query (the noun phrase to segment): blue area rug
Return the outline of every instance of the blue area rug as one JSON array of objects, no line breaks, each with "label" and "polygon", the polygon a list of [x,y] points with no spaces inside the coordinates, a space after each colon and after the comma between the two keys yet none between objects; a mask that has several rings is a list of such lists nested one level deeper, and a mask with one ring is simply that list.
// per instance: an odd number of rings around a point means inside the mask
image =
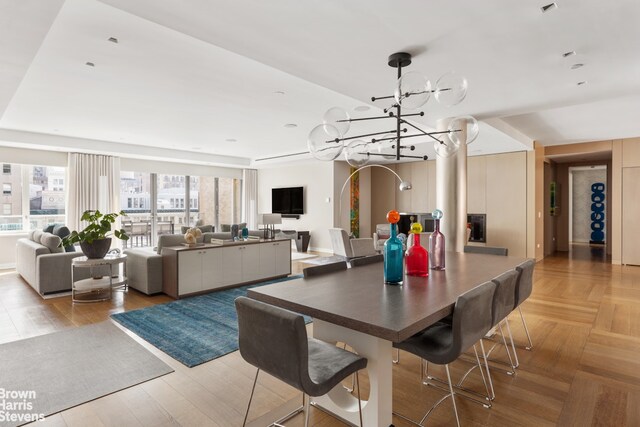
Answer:
[{"label": "blue area rug", "polygon": [[[112,315],[114,320],[188,367],[193,367],[237,350],[238,326],[234,301],[237,297],[246,295],[248,289],[274,283],[296,279],[303,276],[298,275],[278,279],[183,299],[146,308]],[[308,324],[312,320],[305,316],[305,320]]]}]

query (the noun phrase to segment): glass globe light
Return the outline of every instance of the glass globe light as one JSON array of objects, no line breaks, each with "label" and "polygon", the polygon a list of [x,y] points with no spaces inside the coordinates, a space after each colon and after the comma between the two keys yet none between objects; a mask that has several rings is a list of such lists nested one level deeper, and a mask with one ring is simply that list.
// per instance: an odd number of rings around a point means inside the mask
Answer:
[{"label": "glass globe light", "polygon": [[[479,126],[477,120],[471,116],[460,116],[452,119],[448,126],[449,138],[455,143],[459,145],[463,143],[469,144],[476,140],[479,134]],[[462,133],[455,131],[462,128],[466,128],[466,138],[462,139]]]},{"label": "glass globe light", "polygon": [[412,110],[418,109],[427,102],[431,94],[431,83],[421,74],[417,72],[408,72],[398,79],[394,93],[394,97],[396,101],[402,108],[406,108]]},{"label": "glass globe light", "polygon": [[348,113],[343,109],[339,107],[333,107],[326,111],[323,117],[323,124],[330,125],[336,128],[340,134],[340,136],[344,136],[348,131],[350,127],[350,117]]},{"label": "glass globe light", "polygon": [[457,152],[460,146],[456,143],[452,141],[445,137],[441,141],[443,142],[434,141],[434,148],[438,156],[446,158],[451,156]]},{"label": "glass globe light", "polygon": [[468,84],[466,79],[454,72],[448,72],[440,77],[436,83],[434,93],[436,100],[443,105],[449,107],[459,104],[466,97]]},{"label": "glass globe light", "polygon": [[435,209],[432,213],[432,218],[436,220],[438,220],[442,219],[443,215],[443,212],[439,209]]},{"label": "glass globe light", "polygon": [[[377,152],[382,155],[382,159],[392,160],[396,158],[396,147],[395,149],[396,141],[396,134],[386,134],[380,139],[384,139],[384,140],[377,142]],[[386,139],[390,137],[392,139]]]},{"label": "glass globe light", "polygon": [[330,161],[336,159],[341,154],[344,145],[343,141],[336,141],[340,138],[340,134],[334,126],[327,124],[321,124],[312,129],[308,136],[308,147],[311,154],[318,160]]},{"label": "glass globe light", "polygon": [[353,140],[346,146],[344,150],[345,154],[345,158],[348,164],[356,168],[362,167],[369,163],[370,158],[369,153],[369,143],[361,140]]}]

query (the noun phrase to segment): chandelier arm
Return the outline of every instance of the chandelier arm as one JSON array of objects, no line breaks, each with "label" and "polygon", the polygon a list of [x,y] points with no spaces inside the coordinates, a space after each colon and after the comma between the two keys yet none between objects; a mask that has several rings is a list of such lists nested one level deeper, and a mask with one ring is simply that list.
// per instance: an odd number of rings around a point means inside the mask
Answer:
[{"label": "chandelier arm", "polygon": [[[407,155],[401,154],[400,157],[403,158],[415,158],[425,160],[429,159],[428,158],[428,156],[424,155],[425,156],[415,155]],[[370,156],[379,156],[388,157],[389,155],[390,154],[374,153],[358,153],[361,154],[366,154]]]},{"label": "chandelier arm", "polygon": [[[389,130],[391,131],[386,131],[367,134],[358,135],[350,137],[342,138],[336,138],[335,140],[325,141],[328,143],[338,142],[343,141],[355,139],[359,138],[385,134],[392,133],[396,132],[396,130]],[[403,132],[407,132],[406,128],[401,131]]]},{"label": "chandelier arm", "polygon": [[[421,117],[425,115],[426,114],[422,111],[418,113],[409,114],[405,114],[401,116],[404,117],[408,117],[417,116],[421,116]],[[389,114],[391,117],[395,117],[395,115],[393,111],[390,111]]]},{"label": "chandelier arm", "polygon": [[371,100],[374,102],[378,100],[381,100],[394,98],[395,95],[389,95],[391,96],[375,97],[371,97]]},{"label": "chandelier arm", "polygon": [[348,122],[363,121],[367,120],[384,119],[392,118],[395,116],[390,115],[387,115],[383,116],[377,116],[358,118],[353,118],[341,120],[337,120],[336,122]]},{"label": "chandelier arm", "polygon": [[416,126],[410,123],[405,120],[401,120],[404,121],[402,122],[410,126],[419,131],[423,134],[428,136],[442,144],[444,142],[436,138],[427,132]]}]

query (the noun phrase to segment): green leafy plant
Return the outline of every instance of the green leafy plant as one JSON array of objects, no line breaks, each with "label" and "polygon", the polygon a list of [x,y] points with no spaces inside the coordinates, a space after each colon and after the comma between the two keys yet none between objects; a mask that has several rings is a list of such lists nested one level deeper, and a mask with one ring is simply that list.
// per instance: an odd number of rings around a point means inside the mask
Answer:
[{"label": "green leafy plant", "polygon": [[117,238],[125,241],[129,238],[124,229],[119,229],[112,230],[112,224],[116,221],[116,217],[125,215],[124,210],[117,213],[102,214],[99,210],[86,210],[80,219],[90,224],[80,232],[75,230],[62,240],[60,247],[70,246],[76,243],[85,242],[90,244],[97,240],[108,238],[111,234]]}]

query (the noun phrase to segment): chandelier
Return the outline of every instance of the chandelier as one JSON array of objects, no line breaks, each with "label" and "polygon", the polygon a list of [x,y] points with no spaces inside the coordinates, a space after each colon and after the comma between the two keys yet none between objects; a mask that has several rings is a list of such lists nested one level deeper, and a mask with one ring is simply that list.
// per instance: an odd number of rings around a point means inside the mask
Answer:
[{"label": "chandelier", "polygon": [[[419,72],[409,72],[402,75],[402,68],[411,64],[411,53],[399,52],[389,56],[387,65],[397,69],[397,79],[393,95],[370,98],[372,102],[389,100],[393,104],[383,109],[384,115],[356,118],[352,118],[347,111],[339,107],[330,108],[323,116],[323,123],[313,128],[308,136],[308,149],[316,159],[329,161],[336,160],[343,152],[346,161],[353,167],[360,167],[366,165],[374,158],[398,161],[403,158],[427,160],[427,156],[407,154],[415,150],[415,145],[404,143],[412,138],[427,137],[433,141],[437,156],[448,157],[457,152],[461,144],[469,144],[477,138],[479,131],[477,120],[471,116],[462,116],[453,118],[445,131],[427,132],[405,119],[411,117],[424,116],[424,112],[419,110],[430,98],[432,94],[438,103],[450,107],[458,104],[465,99],[467,92],[467,80],[454,72],[445,73],[437,80],[433,89],[430,81]],[[386,119],[395,120],[395,129],[352,136],[346,136],[353,122]],[[403,110],[416,111],[407,114]]]}]

